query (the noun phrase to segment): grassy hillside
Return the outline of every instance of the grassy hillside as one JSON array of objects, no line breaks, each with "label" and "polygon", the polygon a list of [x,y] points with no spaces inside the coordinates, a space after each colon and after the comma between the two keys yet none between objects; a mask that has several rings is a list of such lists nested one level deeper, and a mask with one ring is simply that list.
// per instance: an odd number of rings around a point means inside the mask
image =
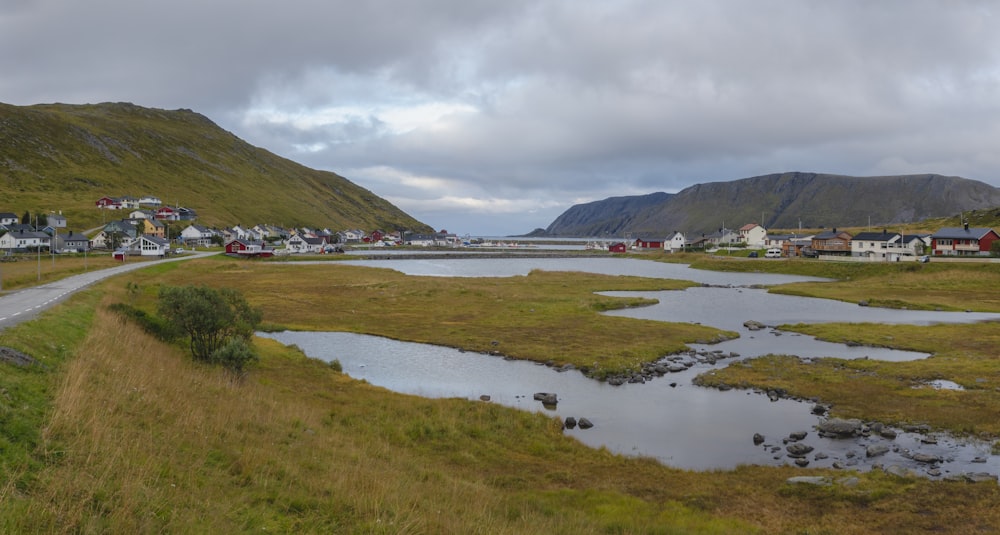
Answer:
[{"label": "grassy hillside", "polygon": [[373,193],[334,173],[310,169],[247,143],[191,110],[171,111],[145,108],[125,103],[93,105],[39,105],[23,107],[0,104],[0,188],[3,192],[0,211],[43,213],[62,210],[73,229],[86,229],[121,215],[100,212],[93,203],[102,196],[158,196],[165,204],[185,206],[197,210],[200,222],[211,226],[264,223],[288,226],[306,225],[341,228],[431,230]]}]

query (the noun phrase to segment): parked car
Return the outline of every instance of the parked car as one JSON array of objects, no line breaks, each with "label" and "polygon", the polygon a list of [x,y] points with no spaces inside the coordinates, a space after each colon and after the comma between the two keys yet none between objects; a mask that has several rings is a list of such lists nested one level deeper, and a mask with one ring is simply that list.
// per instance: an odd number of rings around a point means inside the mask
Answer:
[{"label": "parked car", "polygon": [[758,258],[758,256],[759,256],[757,251],[751,251],[748,253],[748,257],[751,258]]},{"label": "parked car", "polygon": [[818,258],[819,254],[816,250],[810,247],[804,247],[801,251],[802,257],[813,258]]},{"label": "parked car", "polygon": [[780,258],[782,255],[781,249],[777,248],[772,248],[767,250],[765,254],[765,258]]},{"label": "parked car", "polygon": [[918,262],[923,263],[928,263],[930,260],[930,256],[925,255],[923,256],[918,257]]}]

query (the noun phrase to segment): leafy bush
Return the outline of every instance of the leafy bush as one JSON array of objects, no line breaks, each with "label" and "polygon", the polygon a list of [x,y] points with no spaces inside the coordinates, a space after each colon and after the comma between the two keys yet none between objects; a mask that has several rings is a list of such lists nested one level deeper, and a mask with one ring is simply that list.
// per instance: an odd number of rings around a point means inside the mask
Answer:
[{"label": "leafy bush", "polygon": [[247,340],[241,337],[237,337],[232,339],[225,345],[214,351],[211,356],[211,362],[221,365],[236,375],[240,376],[244,375],[248,367],[260,359],[253,350]]}]

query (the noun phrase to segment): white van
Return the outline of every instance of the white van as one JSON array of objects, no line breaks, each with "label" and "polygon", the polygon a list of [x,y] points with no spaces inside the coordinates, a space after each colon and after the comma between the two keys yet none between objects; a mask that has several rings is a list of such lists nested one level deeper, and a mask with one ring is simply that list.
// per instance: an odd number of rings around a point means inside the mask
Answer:
[{"label": "white van", "polygon": [[779,258],[783,255],[781,249],[777,248],[769,248],[765,254],[765,258]]}]

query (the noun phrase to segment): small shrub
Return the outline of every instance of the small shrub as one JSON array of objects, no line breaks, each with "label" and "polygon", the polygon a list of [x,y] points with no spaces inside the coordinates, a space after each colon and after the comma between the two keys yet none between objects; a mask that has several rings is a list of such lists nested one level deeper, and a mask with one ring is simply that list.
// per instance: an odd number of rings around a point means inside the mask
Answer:
[{"label": "small shrub", "polygon": [[225,345],[214,351],[211,356],[210,362],[223,366],[234,374],[240,376],[244,375],[249,367],[260,359],[253,350],[249,343],[243,337],[237,337],[232,339]]},{"label": "small shrub", "polygon": [[339,359],[335,359],[329,363],[329,366],[335,371],[342,374],[343,370],[342,365]]}]

